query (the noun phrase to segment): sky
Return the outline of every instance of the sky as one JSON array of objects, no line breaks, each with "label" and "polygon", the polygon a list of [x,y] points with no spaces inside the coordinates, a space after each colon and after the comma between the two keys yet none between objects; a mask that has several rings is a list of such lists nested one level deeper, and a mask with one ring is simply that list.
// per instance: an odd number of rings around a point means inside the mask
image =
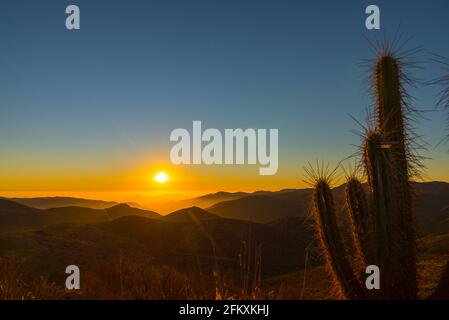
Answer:
[{"label": "sky", "polygon": [[[362,60],[375,58],[370,42],[385,38],[392,39],[399,29],[405,40],[411,38],[405,48],[421,47],[421,51],[414,56],[423,69],[412,70],[415,76],[425,81],[442,75],[444,71],[440,66],[427,62],[432,53],[449,57],[449,44],[447,40],[449,3],[445,0],[419,1],[253,1],[249,0],[133,1],[98,0],[46,1],[4,0],[0,5],[0,193],[6,195],[85,194],[116,194],[183,194],[191,192],[276,190],[303,187],[304,167],[308,162],[323,161],[333,166],[355,152],[361,138],[351,131],[360,128],[354,118],[364,122],[366,109],[373,101],[366,92],[368,72],[359,65]],[[279,128],[279,170],[275,176],[259,176],[257,166],[175,166],[170,163],[170,132],[178,127],[192,131],[192,120],[201,120],[204,128]],[[436,145],[445,136],[446,115],[442,112],[427,112],[417,127],[429,145],[426,180],[449,181],[447,145]],[[409,90],[415,98],[414,107],[434,111],[439,88],[420,85]],[[70,31],[65,28],[65,7],[71,4],[79,5],[81,13],[81,30]],[[381,12],[381,31],[365,29],[365,7],[371,4],[379,5]],[[170,182],[162,186],[154,183],[152,176],[162,170],[170,175]]]}]

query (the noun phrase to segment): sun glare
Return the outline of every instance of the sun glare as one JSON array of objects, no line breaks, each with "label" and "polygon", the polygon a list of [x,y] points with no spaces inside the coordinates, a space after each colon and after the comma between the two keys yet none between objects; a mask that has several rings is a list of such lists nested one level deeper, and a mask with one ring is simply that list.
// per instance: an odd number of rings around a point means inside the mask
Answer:
[{"label": "sun glare", "polygon": [[154,181],[161,184],[168,182],[169,178],[169,177],[166,172],[160,171],[162,172],[158,172],[154,177]]}]

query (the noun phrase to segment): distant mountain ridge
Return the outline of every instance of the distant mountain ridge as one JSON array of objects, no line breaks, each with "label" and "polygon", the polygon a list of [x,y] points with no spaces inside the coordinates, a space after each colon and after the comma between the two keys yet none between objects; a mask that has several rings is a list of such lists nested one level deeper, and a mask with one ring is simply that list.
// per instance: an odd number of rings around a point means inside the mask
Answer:
[{"label": "distant mountain ridge", "polygon": [[[106,209],[94,209],[76,206],[53,208],[44,210],[28,207],[10,200],[0,199],[0,256],[13,252],[26,261],[27,273],[33,277],[43,276],[59,283],[64,283],[66,275],[64,271],[67,265],[75,263],[87,273],[97,270],[100,276],[110,267],[112,271],[119,260],[127,264],[141,266],[160,266],[173,268],[191,277],[225,273],[238,282],[241,263],[240,258],[248,247],[251,261],[255,261],[257,250],[261,251],[262,281],[274,281],[281,276],[297,290],[297,277],[292,276],[307,265],[307,273],[322,262],[314,240],[315,236],[309,217],[310,189],[287,189],[276,192],[262,191],[244,195],[236,199],[219,202],[207,210],[197,207],[188,207],[163,216],[151,211],[134,208],[126,204],[119,204]],[[449,245],[449,183],[431,182],[413,184],[416,218],[419,231],[419,258],[427,265],[438,263],[437,258],[446,253]],[[342,213],[339,218],[343,217],[344,184],[333,189],[337,208]],[[326,273],[320,272],[309,283],[327,279]],[[429,269],[428,275],[438,274],[440,269]],[[328,290],[327,283],[323,283],[322,289],[325,294]]]},{"label": "distant mountain ridge", "polygon": [[181,222],[196,222],[208,219],[220,218],[218,216],[209,212],[198,207],[191,207],[189,208],[181,209],[171,213],[163,217],[164,221]]},{"label": "distant mountain ridge", "polygon": [[[222,200],[206,208],[194,205],[190,205],[182,209],[170,213],[163,219],[174,221],[184,221],[200,220],[217,216],[237,220],[244,220],[259,223],[266,223],[291,217],[305,218],[309,216],[311,189],[286,189],[278,191],[257,191],[252,193],[238,192],[233,193],[219,192],[191,199],[184,203],[189,204],[196,201],[211,202]],[[419,226],[419,231],[423,234],[441,232],[449,232],[449,183],[441,182],[412,183],[414,194],[416,195],[415,204],[416,219]],[[155,212],[137,208],[124,204],[116,204],[105,209],[95,209],[77,206],[66,206],[46,209],[41,224],[70,222],[91,223],[109,221],[118,217],[130,215],[138,215],[154,219],[159,219],[163,217]],[[27,227],[23,222],[29,219],[31,227],[37,227],[39,219],[35,217],[38,209],[28,210],[33,208],[19,207],[11,204],[5,205],[5,199],[0,199],[0,218],[5,216],[5,209],[3,205],[19,213],[10,221],[4,224],[12,227],[16,222],[18,227]],[[344,184],[333,189],[336,203],[340,211],[344,211]],[[66,205],[71,201],[87,201],[91,204],[109,205],[114,203],[73,198],[54,197]],[[39,197],[38,201],[42,201]]]},{"label": "distant mountain ridge", "polygon": [[83,207],[95,209],[105,209],[114,206],[118,204],[118,202],[112,201],[95,200],[79,198],[71,197],[66,197],[57,196],[53,197],[44,197],[22,198],[4,198],[27,206],[39,209],[45,209],[61,207],[70,207],[74,206],[79,207]]},{"label": "distant mountain ridge", "polygon": [[[161,212],[170,213],[177,210],[190,207],[197,207],[205,209],[215,204],[223,201],[234,200],[244,197],[250,194],[245,192],[227,192],[222,191],[203,195],[197,197],[180,200],[173,201],[169,201],[164,203],[158,203],[158,207],[160,208]],[[146,206],[151,208],[151,203],[147,203]]]},{"label": "distant mountain ridge", "polygon": [[[238,199],[220,202],[205,209],[220,216],[235,219],[246,220],[261,223],[268,223],[280,219],[290,217],[305,217],[309,216],[311,189],[287,189],[278,191],[258,191]],[[415,197],[415,210],[418,224],[422,233],[435,232],[437,228],[442,232],[449,232],[449,183],[441,182],[413,182],[412,186]],[[342,212],[344,208],[344,194],[345,184],[332,188],[336,203]]]},{"label": "distant mountain ridge", "polygon": [[294,189],[292,190],[283,190],[276,192],[260,191],[238,199],[220,202],[206,209],[206,210],[223,217],[245,220],[262,223],[267,223],[271,221],[287,217],[302,216],[306,216],[308,209],[311,190],[307,189]]},{"label": "distant mountain ridge", "polygon": [[120,204],[104,209],[94,209],[90,208],[73,206],[67,207],[61,207],[46,209],[40,209],[32,208],[10,200],[0,199],[0,232],[17,232],[41,229],[51,225],[67,223],[79,223],[83,224],[98,223],[112,220],[126,216],[139,216],[152,219],[160,219],[162,216],[155,212],[131,207],[126,204]]},{"label": "distant mountain ridge", "polygon": [[2,199],[0,197],[0,232],[17,231],[26,231],[35,229],[43,227],[43,217],[41,213],[41,210],[33,208],[8,200]]}]

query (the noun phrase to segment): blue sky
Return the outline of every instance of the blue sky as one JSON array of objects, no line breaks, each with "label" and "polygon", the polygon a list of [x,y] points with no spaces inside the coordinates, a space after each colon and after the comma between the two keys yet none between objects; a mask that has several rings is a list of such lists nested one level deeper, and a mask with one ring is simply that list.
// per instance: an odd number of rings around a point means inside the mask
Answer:
[{"label": "blue sky", "polygon": [[[246,0],[214,1],[37,1],[7,0],[0,3],[0,89],[0,147],[2,151],[0,175],[30,175],[65,174],[68,170],[87,176],[93,172],[112,175],[141,166],[156,159],[167,159],[170,147],[168,135],[175,128],[191,128],[192,120],[201,120],[206,128],[279,128],[280,148],[280,178],[290,188],[300,179],[302,166],[309,160],[321,159],[334,164],[353,152],[360,139],[350,131],[358,126],[347,114],[363,121],[365,109],[371,102],[366,93],[366,72],[357,65],[360,61],[374,56],[368,40],[382,39],[385,32],[390,39],[400,27],[405,38],[412,37],[407,48],[421,46],[423,51],[416,56],[425,69],[414,73],[425,81],[441,74],[442,68],[425,62],[431,52],[449,56],[449,44],[447,40],[449,1],[252,1]],[[444,135],[445,115],[441,112],[426,114],[428,119],[418,126],[430,144],[429,179],[446,179],[447,146],[434,147]],[[364,26],[365,6],[376,3],[381,9],[381,31],[367,31]],[[431,108],[435,105],[437,88],[421,87],[412,90],[418,108]],[[77,4],[81,11],[81,31],[68,31],[65,27],[65,6]],[[0,188],[7,191],[6,181]]]}]

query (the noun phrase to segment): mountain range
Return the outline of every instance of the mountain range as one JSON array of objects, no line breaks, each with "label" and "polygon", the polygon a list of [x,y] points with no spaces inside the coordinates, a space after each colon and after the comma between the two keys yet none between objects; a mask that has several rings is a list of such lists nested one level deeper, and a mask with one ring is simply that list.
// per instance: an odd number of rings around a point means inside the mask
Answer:
[{"label": "mountain range", "polygon": [[94,200],[78,198],[70,197],[63,197],[57,196],[55,197],[45,197],[23,198],[10,198],[9,200],[31,207],[39,209],[44,209],[73,206],[74,207],[85,207],[95,209],[105,209],[113,206],[119,203],[112,201]]},{"label": "mountain range", "polygon": [[[0,198],[0,218],[9,210],[19,212],[10,221],[2,223],[0,230],[7,228],[7,225],[21,224],[25,227],[29,218],[30,227],[40,223],[44,226],[50,224],[69,222],[80,223],[91,223],[111,220],[122,216],[135,215],[156,219],[163,218],[160,214],[150,210],[143,209],[137,204],[130,203],[124,204],[95,200],[61,197],[53,197],[51,198]],[[219,192],[177,202],[176,208],[181,204],[185,205],[182,209],[194,207],[205,209],[209,214],[214,214],[220,217],[266,224],[283,218],[296,217],[304,218],[309,216],[309,201],[312,191],[308,189],[287,189],[279,191],[259,191],[251,193],[239,192],[233,193]],[[449,184],[444,182],[428,182],[424,183],[416,183],[412,185],[415,196],[415,210],[419,229],[421,233],[449,232]],[[344,212],[344,185],[333,189],[337,205]],[[174,219],[182,210],[178,209],[166,215],[167,219]],[[26,215],[28,218],[20,222]],[[41,210],[28,210],[29,208]]]},{"label": "mountain range", "polygon": [[[205,209],[193,206],[174,211],[164,216],[152,211],[133,207],[128,204],[111,203],[105,208],[93,208],[69,205],[76,200],[67,200],[65,207],[59,198],[47,198],[44,208],[30,207],[10,199],[0,198],[0,257],[11,254],[17,255],[26,262],[26,272],[31,276],[43,276],[59,283],[65,278],[64,265],[77,264],[84,270],[102,269],[99,264],[117,260],[149,266],[169,266],[183,273],[194,275],[216,272],[226,272],[238,279],[242,266],[242,256],[247,252],[253,272],[258,250],[261,254],[262,279],[267,283],[288,283],[301,276],[305,266],[314,268],[310,276],[318,278],[326,277],[320,268],[321,259],[316,248],[309,212],[309,201],[312,190],[306,189],[289,189],[275,192],[263,191],[252,193],[219,193],[191,199],[189,204],[211,204]],[[416,221],[419,232],[420,253],[432,266],[449,248],[449,184],[441,182],[414,183]],[[342,221],[344,216],[344,185],[333,190]],[[28,203],[43,205],[42,199],[35,201],[29,198]],[[45,208],[52,204],[51,199],[56,199],[57,208]],[[85,205],[102,203],[90,199]],[[326,280],[321,291],[326,292]]]}]

